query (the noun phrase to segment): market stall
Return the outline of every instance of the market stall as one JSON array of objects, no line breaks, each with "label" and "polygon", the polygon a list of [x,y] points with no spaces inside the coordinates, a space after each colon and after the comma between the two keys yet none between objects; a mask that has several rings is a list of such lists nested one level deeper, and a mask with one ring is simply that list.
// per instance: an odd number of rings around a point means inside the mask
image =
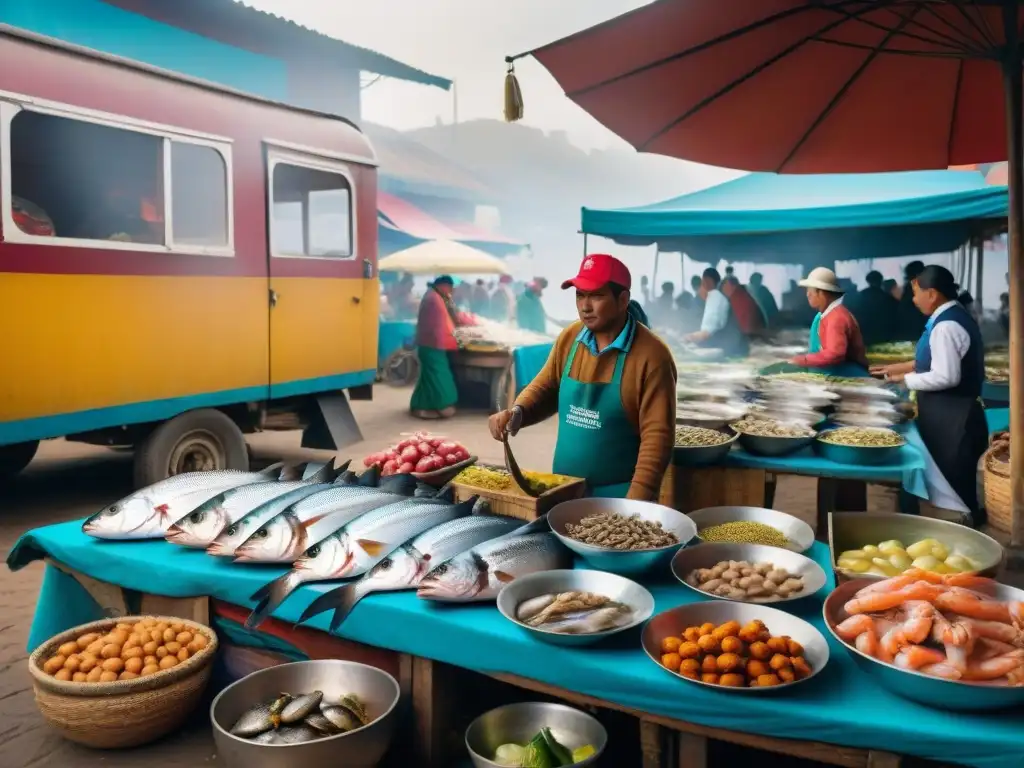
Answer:
[{"label": "market stall", "polygon": [[546,362],[554,343],[548,337],[528,331],[513,328],[477,317],[476,325],[457,329],[456,334],[460,349],[452,355],[452,366],[458,388],[460,406],[482,408],[492,413],[510,407],[518,394],[537,374]]}]

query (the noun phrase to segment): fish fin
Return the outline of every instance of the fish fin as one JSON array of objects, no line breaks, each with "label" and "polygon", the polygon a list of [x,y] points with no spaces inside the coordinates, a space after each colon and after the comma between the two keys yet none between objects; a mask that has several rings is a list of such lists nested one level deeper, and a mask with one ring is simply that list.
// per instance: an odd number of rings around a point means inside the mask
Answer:
[{"label": "fish fin", "polygon": [[270,480],[277,480],[285,466],[284,462],[277,462],[260,471],[260,474],[267,476]]},{"label": "fish fin", "polygon": [[343,473],[349,470],[352,461],[351,459],[347,460],[340,464],[337,463],[337,456],[332,461],[336,469],[336,472],[339,474]]},{"label": "fish fin", "polygon": [[316,523],[319,522],[329,516],[332,513],[327,513],[312,517],[305,521],[299,524],[302,529],[307,530],[311,527]]},{"label": "fish fin", "polygon": [[307,462],[296,464],[290,464],[283,467],[281,471],[278,479],[283,482],[292,482],[302,480],[304,472]]},{"label": "fish fin", "polygon": [[345,470],[335,479],[333,484],[337,486],[354,486],[358,484],[359,477],[357,473],[351,470]]},{"label": "fish fin", "polygon": [[455,517],[467,517],[473,514],[474,509],[479,497],[475,495],[465,500],[454,505],[454,510],[453,510]]},{"label": "fish fin", "polygon": [[476,496],[478,497],[474,497],[475,501],[471,514],[475,516],[486,516],[494,514],[490,503],[487,498]]},{"label": "fish fin", "polygon": [[546,532],[550,530],[550,526],[548,522],[546,514],[517,528],[508,534],[510,536],[516,536],[534,533]]},{"label": "fish fin", "polygon": [[298,620],[300,624],[319,614],[332,610],[334,611],[330,626],[332,632],[338,628],[351,612],[363,595],[356,587],[358,582],[341,586],[319,596],[307,607]]},{"label": "fish fin", "polygon": [[430,497],[446,503],[454,503],[456,490],[454,486],[450,483],[445,485],[439,490],[434,487],[424,483],[420,483],[416,491],[416,496]]},{"label": "fish fin", "polygon": [[374,465],[366,470],[359,477],[357,485],[361,487],[378,487],[381,483],[380,467]]},{"label": "fish fin", "polygon": [[413,475],[409,474],[394,475],[381,479],[379,485],[380,490],[403,496],[411,497],[417,494],[419,483]]},{"label": "fish fin", "polygon": [[269,594],[273,582],[266,584],[250,596],[250,600],[258,602],[265,600]]},{"label": "fish fin", "polygon": [[366,553],[372,557],[376,557],[382,554],[385,554],[387,545],[386,543],[370,539],[358,539],[357,543]]},{"label": "fish fin", "polygon": [[511,582],[515,579],[515,576],[499,570],[494,572],[494,575],[497,580],[504,584],[507,584]]},{"label": "fish fin", "polygon": [[295,570],[291,570],[268,584],[254,595],[251,599],[259,603],[246,620],[245,625],[247,629],[255,629],[301,585],[305,580],[300,573]]},{"label": "fish fin", "polygon": [[334,459],[326,463],[318,470],[313,474],[307,477],[303,478],[304,482],[310,484],[331,483],[340,471],[333,466]]}]

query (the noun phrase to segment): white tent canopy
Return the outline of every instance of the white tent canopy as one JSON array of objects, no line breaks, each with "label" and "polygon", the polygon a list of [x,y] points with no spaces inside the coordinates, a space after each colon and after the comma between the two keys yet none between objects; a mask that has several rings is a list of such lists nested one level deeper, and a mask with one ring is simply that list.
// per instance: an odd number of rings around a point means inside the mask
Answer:
[{"label": "white tent canopy", "polygon": [[457,274],[510,274],[509,269],[501,260],[475,248],[457,242],[447,241],[430,241],[414,246],[381,259],[378,266],[380,271],[404,272],[416,275]]}]

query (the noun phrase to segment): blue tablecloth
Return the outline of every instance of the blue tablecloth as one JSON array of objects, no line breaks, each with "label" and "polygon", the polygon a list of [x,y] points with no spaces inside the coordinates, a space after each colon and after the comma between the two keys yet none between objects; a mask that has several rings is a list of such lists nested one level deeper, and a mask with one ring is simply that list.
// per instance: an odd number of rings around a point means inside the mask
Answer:
[{"label": "blue tablecloth", "polygon": [[[375,595],[361,602],[341,628],[342,636],[358,642],[412,654],[479,671],[514,674],[646,712],[730,730],[884,750],[983,768],[1010,768],[1021,765],[1020,733],[1021,713],[957,714],[930,709],[901,699],[879,687],[853,663],[847,652],[830,638],[832,657],[828,666],[814,681],[774,696],[743,696],[701,688],[673,677],[650,661],[639,647],[639,629],[597,646],[577,649],[553,647],[534,640],[500,616],[493,604],[441,607],[418,599],[412,592]],[[32,530],[18,541],[7,562],[15,568],[46,555],[86,575],[131,589],[177,597],[207,595],[244,606],[251,606],[248,596],[283,569],[239,566],[163,542],[115,543],[97,541],[82,534],[79,521]],[[67,577],[55,577],[51,568],[44,582],[30,639],[30,649],[56,632],[82,621],[83,590],[70,591]],[[658,612],[702,598],[665,576],[650,586]],[[277,617],[292,622],[325,587],[305,586],[279,609]],[[822,629],[821,594],[790,604],[792,610]],[[827,569],[828,549],[816,542],[810,554]],[[323,613],[310,623],[323,631],[331,618]]]},{"label": "blue tablecloth", "polygon": [[1010,412],[1009,408],[994,408],[985,410],[986,418],[990,435],[1002,431],[1009,429]]},{"label": "blue tablecloth", "polygon": [[982,397],[985,402],[1002,403],[1008,403],[1010,398],[1009,391],[1009,383],[995,383],[986,381],[983,385],[982,390]]},{"label": "blue tablecloth", "polygon": [[513,352],[513,359],[517,393],[522,391],[538,374],[546,363],[554,343],[545,343],[515,348]]},{"label": "blue tablecloth", "polygon": [[382,363],[394,352],[400,349],[407,343],[412,343],[415,338],[416,323],[409,321],[380,321],[378,333],[378,366]]},{"label": "blue tablecloth", "polygon": [[910,424],[903,433],[907,443],[899,452],[899,463],[876,466],[867,466],[840,464],[818,456],[811,447],[784,457],[767,457],[754,455],[736,446],[727,456],[726,466],[757,469],[784,474],[791,474],[861,480],[868,482],[900,483],[907,492],[926,500],[929,498],[926,481],[926,465],[920,449],[923,445],[915,424]]}]

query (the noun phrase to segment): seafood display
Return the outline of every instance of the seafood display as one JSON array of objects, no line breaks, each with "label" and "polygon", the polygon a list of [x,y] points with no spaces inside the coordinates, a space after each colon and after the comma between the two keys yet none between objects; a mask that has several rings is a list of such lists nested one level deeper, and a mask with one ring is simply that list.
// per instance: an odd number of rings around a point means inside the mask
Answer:
[{"label": "seafood display", "polygon": [[275,745],[299,744],[352,731],[370,724],[371,720],[363,703],[354,695],[341,696],[336,703],[329,703],[321,691],[299,694],[282,693],[274,698],[256,705],[244,713],[230,729],[230,734],[264,744]]},{"label": "seafood display", "polygon": [[430,529],[407,542],[387,556],[357,581],[334,589],[319,596],[301,615],[299,624],[325,611],[334,611],[329,631],[335,631],[363,597],[376,592],[416,589],[433,564],[443,562],[478,545],[523,527],[522,521],[516,518],[487,515],[481,515],[456,519]]},{"label": "seafood display", "polygon": [[745,434],[762,437],[793,438],[813,437],[817,432],[804,423],[797,421],[790,422],[756,416],[748,416],[730,426],[736,431]]},{"label": "seafood display", "polygon": [[363,462],[367,468],[377,467],[385,477],[397,474],[419,473],[432,472],[468,459],[470,454],[463,445],[442,436],[436,436],[421,431],[382,451],[368,455]]},{"label": "seafood display", "polygon": [[841,446],[871,448],[892,448],[904,446],[905,441],[901,435],[891,429],[883,428],[851,427],[842,427],[822,433],[818,439],[823,442]]},{"label": "seafood display", "polygon": [[606,596],[584,591],[573,591],[557,594],[540,595],[521,602],[516,609],[516,617],[519,622],[534,628],[562,634],[595,634],[626,625],[633,619],[633,609],[627,605],[610,599]]},{"label": "seafood display", "polygon": [[680,635],[667,636],[661,640],[661,664],[667,669],[690,679],[726,687],[773,687],[795,682],[810,675],[813,671],[804,657],[803,646],[787,636],[773,636],[763,622],[756,620],[742,626],[736,621],[730,621],[717,627],[710,623],[686,628]]},{"label": "seafood display", "polygon": [[302,479],[287,481],[283,472],[280,480],[250,484],[223,492],[202,504],[170,526],[165,533],[167,540],[187,547],[204,549],[211,545],[223,531],[265,504],[290,492],[312,486],[317,486],[329,483],[349,465],[336,470],[331,463],[321,467],[311,475],[303,477],[303,465],[288,469]]},{"label": "seafood display", "polygon": [[433,497],[405,499],[380,506],[347,522],[310,547],[294,564],[290,571],[261,588],[251,597],[259,604],[246,621],[246,627],[255,628],[299,586],[305,582],[333,580],[361,576],[405,541],[441,523],[470,515],[478,501],[477,496],[458,504],[453,503],[453,494],[450,486]]},{"label": "seafood display", "polygon": [[572,567],[572,554],[549,530],[543,531],[547,526],[546,519],[540,519],[521,528],[468,550],[440,564],[423,577],[417,591],[418,596],[426,599],[455,602],[493,600],[504,585],[523,575],[537,572]]},{"label": "seafood display", "polygon": [[802,577],[796,574],[792,574],[767,562],[723,561],[710,568],[703,568],[692,571],[686,576],[686,582],[696,588],[713,595],[736,600],[748,600],[755,601],[772,599],[776,597],[789,597],[804,591],[804,583]]},{"label": "seafood display", "polygon": [[492,321],[478,315],[474,315],[474,325],[458,326],[455,330],[455,337],[461,347],[490,346],[511,349],[518,347],[550,343],[551,337],[528,330],[513,327],[500,323]]},{"label": "seafood display", "polygon": [[848,550],[839,554],[836,564],[839,568],[857,573],[891,577],[897,576],[912,568],[942,574],[975,572],[979,568],[970,558],[953,552],[948,546],[933,538],[919,540],[908,546],[895,539],[884,541],[876,545],[866,545],[856,550]]},{"label": "seafood display", "polygon": [[245,485],[272,481],[302,479],[294,470],[279,463],[259,472],[225,470],[185,473],[174,476],[134,492],[86,519],[82,526],[83,532],[95,538],[113,540],[136,540],[164,538],[166,530],[173,524],[219,494]]},{"label": "seafood display", "polygon": [[636,515],[630,516],[610,512],[591,515],[580,520],[578,524],[567,524],[564,531],[568,537],[586,544],[610,549],[632,551],[665,547],[680,543],[677,536],[673,533],[664,529],[660,522],[645,520]]},{"label": "seafood display", "polygon": [[698,535],[703,541],[748,544],[759,544],[784,548],[788,548],[790,543],[787,537],[780,531],[772,526],[754,521],[730,521],[698,530]]},{"label": "seafood display", "polygon": [[836,635],[863,654],[899,668],[946,680],[1014,687],[1024,685],[1024,633],[1020,630],[1024,619],[1024,603],[999,601],[987,592],[996,584],[992,580],[969,574],[940,574],[920,569],[911,569],[898,576],[862,588],[843,607],[845,616],[832,627]]},{"label": "seafood display", "polygon": [[707,447],[724,444],[730,440],[730,435],[716,430],[692,426],[677,426],[675,430],[675,447]]},{"label": "seafood display", "polygon": [[549,728],[543,728],[525,745],[510,743],[500,745],[494,753],[493,763],[511,768],[560,768],[582,762],[595,754],[596,750],[592,745],[584,745],[571,751],[556,740]]},{"label": "seafood display", "polygon": [[143,619],[138,621],[118,623],[108,634],[87,633],[61,645],[53,655],[42,664],[43,671],[58,680],[77,683],[101,683],[129,680],[156,674],[171,669],[207,648],[208,638],[200,632],[194,633],[181,623]]},{"label": "seafood display", "polygon": [[[505,491],[523,494],[523,492],[507,471],[498,468],[475,465],[464,469],[452,482],[482,490]],[[523,475],[533,490],[541,494],[572,482],[574,478],[562,475],[529,471],[523,471]]]}]

